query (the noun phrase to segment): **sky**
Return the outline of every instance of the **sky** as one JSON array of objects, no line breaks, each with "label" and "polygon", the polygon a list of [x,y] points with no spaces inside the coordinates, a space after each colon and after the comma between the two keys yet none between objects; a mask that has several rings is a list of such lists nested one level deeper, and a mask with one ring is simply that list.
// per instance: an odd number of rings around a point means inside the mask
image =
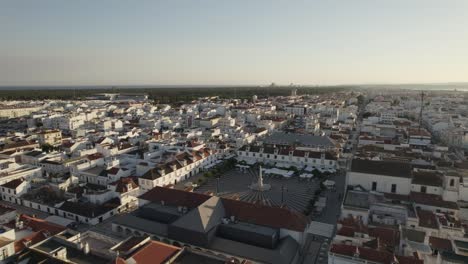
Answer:
[{"label": "sky", "polygon": [[307,1],[291,0],[140,0],[136,1],[120,0],[0,0],[0,86],[32,85],[265,85],[270,83],[308,85],[468,82],[468,0],[311,0]]}]

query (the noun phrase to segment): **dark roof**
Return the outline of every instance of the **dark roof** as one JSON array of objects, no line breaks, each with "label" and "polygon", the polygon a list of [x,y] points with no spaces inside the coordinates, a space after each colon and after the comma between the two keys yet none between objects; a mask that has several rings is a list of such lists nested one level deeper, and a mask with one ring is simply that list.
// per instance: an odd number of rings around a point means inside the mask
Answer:
[{"label": "dark roof", "polygon": [[139,197],[141,199],[157,203],[161,203],[161,201],[164,201],[164,204],[175,206],[185,206],[189,208],[193,208],[197,207],[201,204],[207,200],[212,196],[196,193],[183,191],[181,190],[167,188],[161,187],[155,187],[149,191]]},{"label": "dark roof", "polygon": [[20,179],[16,179],[8,182],[0,186],[3,187],[10,189],[16,189],[20,184],[24,182],[24,179],[22,178],[18,178]]},{"label": "dark roof", "polygon": [[412,174],[411,175],[412,169],[409,163],[390,161],[378,161],[358,159],[353,159],[352,164],[351,171],[353,172],[370,174],[383,175],[397,177],[411,178]]},{"label": "dark roof", "polygon": [[213,195],[212,197],[193,210],[191,210],[186,214],[175,221],[172,225],[181,227],[202,233],[206,233],[212,230],[216,226],[218,225],[221,220],[225,215],[225,211],[222,203],[220,198]]},{"label": "dark roof", "polygon": [[[267,206],[223,198],[220,198],[223,205],[226,217],[234,216],[237,220],[263,226],[267,226],[275,228],[283,228],[303,232],[309,223],[309,219],[303,215],[285,208]],[[165,205],[178,206],[185,206],[189,208],[195,208],[200,206],[213,196],[208,195],[161,187],[156,187],[139,197],[141,199],[157,203],[161,203],[163,200]]]},{"label": "dark roof", "polygon": [[38,150],[34,150],[30,152],[23,154],[25,155],[33,157],[39,156],[39,155],[43,154],[43,152]]},{"label": "dark roof", "polygon": [[307,134],[289,133],[279,132],[275,132],[269,136],[264,139],[264,142],[268,144],[291,145],[314,146],[321,146],[326,148],[329,147],[335,147],[335,143],[332,139],[327,136],[318,136]]},{"label": "dark roof", "polygon": [[413,175],[412,184],[425,185],[429,186],[442,187],[443,183],[443,175],[442,175],[436,171],[426,170],[419,170],[417,171],[413,171]]},{"label": "dark roof", "polygon": [[103,204],[99,205],[88,203],[84,203],[67,201],[62,204],[59,208],[61,210],[79,215],[86,217],[92,218],[97,217],[106,213],[109,211],[114,209],[120,205],[120,201],[118,198],[114,198]]},{"label": "dark roof", "polygon": [[159,172],[157,168],[152,168],[149,170],[141,176],[142,179],[146,179],[153,180],[160,178],[162,176]]},{"label": "dark roof", "polygon": [[213,255],[197,250],[186,247],[182,249],[181,253],[177,256],[175,260],[173,260],[173,263],[178,264],[191,264],[195,263],[212,264],[224,264],[229,263],[227,257],[219,255]]},{"label": "dark roof", "polygon": [[143,242],[148,238],[146,237],[141,236],[135,237],[137,236],[133,236],[121,243],[115,248],[112,250],[120,252],[125,253],[132,249],[136,246]]},{"label": "dark roof", "polygon": [[402,228],[402,238],[405,238],[411,241],[419,243],[424,243],[425,238],[426,234],[424,231],[421,231],[413,229],[406,228]]}]

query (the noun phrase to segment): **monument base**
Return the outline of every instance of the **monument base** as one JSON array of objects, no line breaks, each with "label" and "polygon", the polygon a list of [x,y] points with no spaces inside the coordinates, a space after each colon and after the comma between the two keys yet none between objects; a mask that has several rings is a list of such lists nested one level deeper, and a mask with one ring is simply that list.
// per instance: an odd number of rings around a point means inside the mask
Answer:
[{"label": "monument base", "polygon": [[271,189],[271,185],[269,184],[264,184],[260,185],[256,183],[254,183],[250,185],[249,188],[256,191],[267,191]]}]

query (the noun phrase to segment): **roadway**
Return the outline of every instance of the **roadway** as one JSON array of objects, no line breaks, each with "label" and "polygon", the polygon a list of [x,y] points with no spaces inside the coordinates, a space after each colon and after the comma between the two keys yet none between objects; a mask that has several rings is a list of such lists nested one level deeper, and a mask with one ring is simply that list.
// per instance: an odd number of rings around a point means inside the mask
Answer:
[{"label": "roadway", "polygon": [[307,234],[304,249],[305,252],[302,254],[300,262],[307,264],[313,263],[318,264],[324,264],[328,263],[328,252],[330,244],[336,231],[336,224],[341,214],[341,207],[344,196],[346,184],[346,174],[350,169],[352,160],[356,152],[358,146],[362,120],[366,104],[364,103],[359,105],[356,123],[356,130],[351,132],[352,149],[351,154],[346,163],[346,169],[341,171],[335,175],[330,176],[330,180],[335,181],[336,191],[326,190],[325,195],[327,198],[327,206],[325,211],[320,215],[314,218],[313,221],[325,223],[335,226],[333,234],[331,238],[323,237],[319,237],[311,234]]}]

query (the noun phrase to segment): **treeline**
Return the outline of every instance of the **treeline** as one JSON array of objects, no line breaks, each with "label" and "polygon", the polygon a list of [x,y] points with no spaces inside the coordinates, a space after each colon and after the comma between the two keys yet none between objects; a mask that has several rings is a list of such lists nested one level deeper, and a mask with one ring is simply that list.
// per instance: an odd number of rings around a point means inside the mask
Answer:
[{"label": "treeline", "polygon": [[72,88],[64,89],[41,89],[37,88],[33,89],[13,90],[0,90],[0,100],[41,100],[50,99],[73,100],[82,100],[100,93],[112,93],[147,94],[150,100],[159,103],[168,103],[187,102],[196,99],[200,97],[217,96],[221,98],[231,98],[250,99],[254,94],[260,98],[268,96],[281,96],[290,95],[293,89],[297,89],[297,95],[310,94],[317,94],[341,91],[355,87],[347,86],[317,87],[301,87],[295,88],[287,86],[283,87],[278,86],[272,87],[265,87],[253,86],[249,87],[244,86],[240,87],[205,87],[201,88],[197,87],[183,88],[176,87],[158,88],[87,88],[74,89]]}]

